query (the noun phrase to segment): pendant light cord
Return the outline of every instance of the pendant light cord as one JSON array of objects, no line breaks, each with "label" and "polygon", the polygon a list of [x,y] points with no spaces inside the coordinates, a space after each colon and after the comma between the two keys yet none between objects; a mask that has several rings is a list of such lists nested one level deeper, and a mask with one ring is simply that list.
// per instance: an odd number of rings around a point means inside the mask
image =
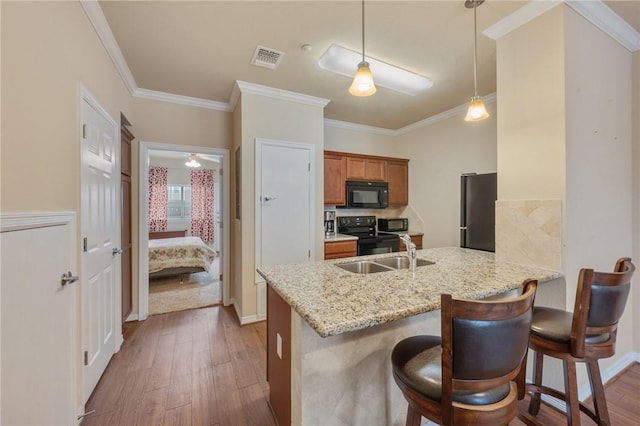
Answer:
[{"label": "pendant light cord", "polygon": [[365,62],[365,15],[364,0],[362,0],[362,62]]},{"label": "pendant light cord", "polygon": [[474,0],[474,56],[474,97],[478,97],[477,84],[477,32],[476,11],[478,3],[478,0]]}]

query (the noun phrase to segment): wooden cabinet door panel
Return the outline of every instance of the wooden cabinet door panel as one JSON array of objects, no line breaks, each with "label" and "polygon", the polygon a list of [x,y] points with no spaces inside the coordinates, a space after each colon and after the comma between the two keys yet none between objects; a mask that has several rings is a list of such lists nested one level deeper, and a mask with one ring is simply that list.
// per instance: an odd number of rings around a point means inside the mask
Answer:
[{"label": "wooden cabinet door panel", "polygon": [[335,259],[348,257],[352,257],[357,255],[357,246],[355,240],[351,240],[349,241],[325,242],[325,259]]},{"label": "wooden cabinet door panel", "polygon": [[363,180],[366,179],[366,166],[364,158],[352,157],[346,157],[346,178],[349,179]]},{"label": "wooden cabinet door panel", "polygon": [[346,203],[345,181],[346,169],[346,157],[332,154],[325,154],[324,159],[324,205],[345,205]]},{"label": "wooden cabinet door panel", "polygon": [[389,187],[389,205],[408,205],[408,161],[404,160],[387,160],[387,175]]},{"label": "wooden cabinet door panel", "polygon": [[365,162],[365,179],[375,181],[385,181],[387,178],[386,165],[387,167],[387,161],[383,160],[373,159],[367,159]]}]

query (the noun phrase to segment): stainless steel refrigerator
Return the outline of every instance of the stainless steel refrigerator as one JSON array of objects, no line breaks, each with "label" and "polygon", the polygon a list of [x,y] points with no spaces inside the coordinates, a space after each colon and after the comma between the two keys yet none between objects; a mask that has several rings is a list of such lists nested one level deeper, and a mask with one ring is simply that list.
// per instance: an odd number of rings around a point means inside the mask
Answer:
[{"label": "stainless steel refrigerator", "polygon": [[461,247],[495,252],[495,202],[497,198],[497,173],[479,174],[472,174],[465,174],[461,176],[461,194],[460,243]]}]

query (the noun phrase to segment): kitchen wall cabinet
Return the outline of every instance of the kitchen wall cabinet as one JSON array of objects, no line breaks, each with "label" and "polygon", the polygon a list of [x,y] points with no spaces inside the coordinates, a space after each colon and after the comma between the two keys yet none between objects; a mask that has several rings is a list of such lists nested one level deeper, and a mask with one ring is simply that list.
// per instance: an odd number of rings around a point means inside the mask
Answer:
[{"label": "kitchen wall cabinet", "polygon": [[401,206],[408,205],[408,159],[362,155],[333,151],[324,151],[324,204],[340,206],[346,205],[345,180],[382,181],[387,181],[389,185],[389,206]]},{"label": "kitchen wall cabinet", "polygon": [[408,205],[408,160],[392,160],[390,159],[386,161],[387,180],[389,187],[389,196],[388,200],[390,206],[397,206]]},{"label": "kitchen wall cabinet", "polygon": [[347,180],[386,181],[386,161],[381,159],[351,156],[346,156],[346,176]]},{"label": "kitchen wall cabinet", "polygon": [[348,240],[350,241],[345,241],[325,242],[325,260],[332,259],[344,258],[349,257],[353,257],[357,255],[357,249],[356,240]]},{"label": "kitchen wall cabinet", "polygon": [[345,182],[346,180],[346,157],[342,155],[338,155],[324,152],[324,204],[335,205],[346,205],[346,200]]}]

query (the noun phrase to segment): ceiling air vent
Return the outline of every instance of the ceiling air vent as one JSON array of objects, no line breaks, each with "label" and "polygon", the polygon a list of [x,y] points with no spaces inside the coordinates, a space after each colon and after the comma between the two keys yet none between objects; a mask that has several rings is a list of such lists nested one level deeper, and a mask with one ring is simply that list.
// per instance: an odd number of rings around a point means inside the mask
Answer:
[{"label": "ceiling air vent", "polygon": [[251,64],[271,69],[276,69],[283,57],[285,53],[279,51],[261,46],[257,46],[252,58]]}]

